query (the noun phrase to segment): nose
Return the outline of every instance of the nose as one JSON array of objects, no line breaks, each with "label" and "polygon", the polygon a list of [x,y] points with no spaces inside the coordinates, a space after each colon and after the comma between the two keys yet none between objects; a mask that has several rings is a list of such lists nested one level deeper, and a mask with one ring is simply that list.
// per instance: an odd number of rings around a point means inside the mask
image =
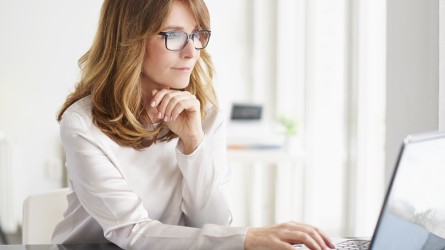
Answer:
[{"label": "nose", "polygon": [[196,57],[199,52],[196,48],[195,50],[195,48],[193,39],[189,39],[187,42],[185,47],[180,51],[181,55],[181,57],[186,58],[192,58]]}]

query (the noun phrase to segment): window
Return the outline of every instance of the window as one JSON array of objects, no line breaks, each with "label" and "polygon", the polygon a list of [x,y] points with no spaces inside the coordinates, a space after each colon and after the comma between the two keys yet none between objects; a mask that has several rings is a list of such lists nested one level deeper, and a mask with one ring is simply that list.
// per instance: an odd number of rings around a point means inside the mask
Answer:
[{"label": "window", "polygon": [[[371,235],[381,204],[383,192],[384,165],[385,45],[385,0],[370,1],[326,0],[273,1],[260,0],[254,1],[207,2],[212,16],[212,40],[208,47],[213,57],[217,71],[216,88],[221,95],[222,105],[228,111],[232,102],[260,103],[264,105],[265,121],[273,122],[280,115],[294,118],[299,122],[298,131],[305,152],[304,171],[295,171],[294,175],[304,175],[302,190],[291,190],[291,196],[298,200],[288,202],[301,205],[293,207],[302,210],[297,213],[280,214],[286,204],[278,204],[280,193],[272,195],[268,204],[272,207],[265,216],[273,220],[298,220],[317,225],[332,235]],[[261,176],[258,182],[279,176],[268,168],[255,168],[246,171],[263,171],[248,176]],[[265,218],[258,223],[241,218],[240,224],[247,222],[257,225],[272,222]],[[274,190],[287,189],[276,181]],[[242,187],[243,183],[240,179],[238,184]],[[302,176],[290,176],[296,179]]]}]

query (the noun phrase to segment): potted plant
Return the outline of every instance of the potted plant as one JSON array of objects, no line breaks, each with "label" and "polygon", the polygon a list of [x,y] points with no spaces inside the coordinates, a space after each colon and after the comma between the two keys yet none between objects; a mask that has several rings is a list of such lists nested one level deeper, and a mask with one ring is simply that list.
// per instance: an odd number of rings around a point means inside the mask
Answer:
[{"label": "potted plant", "polygon": [[298,125],[297,120],[286,116],[280,116],[278,119],[278,123],[282,126],[282,130],[285,137],[285,150],[289,153],[293,154],[297,153],[298,147],[298,140],[297,133]]}]

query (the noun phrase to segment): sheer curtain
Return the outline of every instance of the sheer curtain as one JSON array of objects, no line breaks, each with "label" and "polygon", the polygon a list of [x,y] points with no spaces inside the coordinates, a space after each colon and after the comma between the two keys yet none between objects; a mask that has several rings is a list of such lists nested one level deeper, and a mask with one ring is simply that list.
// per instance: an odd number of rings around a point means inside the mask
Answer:
[{"label": "sheer curtain", "polygon": [[212,17],[212,42],[209,49],[213,56],[217,71],[217,88],[226,111],[230,111],[230,105],[235,102],[259,103],[264,106],[264,121],[274,122],[280,116],[289,117],[298,121],[298,139],[302,145],[300,157],[295,161],[273,163],[267,162],[230,162],[233,170],[234,180],[232,195],[235,219],[234,224],[257,226],[292,220],[296,220],[317,225],[332,235],[371,235],[383,199],[385,67],[385,0],[379,0],[243,0],[229,0],[224,2],[207,1]]}]

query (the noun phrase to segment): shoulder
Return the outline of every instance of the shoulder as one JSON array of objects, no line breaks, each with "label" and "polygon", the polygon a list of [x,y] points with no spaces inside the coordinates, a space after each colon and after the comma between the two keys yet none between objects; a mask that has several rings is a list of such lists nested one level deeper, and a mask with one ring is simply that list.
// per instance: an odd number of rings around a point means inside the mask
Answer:
[{"label": "shoulder", "polygon": [[92,104],[92,100],[90,95],[80,99],[74,103],[65,111],[64,116],[65,114],[66,113],[77,113],[82,115],[91,116]]},{"label": "shoulder", "polygon": [[[107,152],[106,146],[113,143],[111,139],[106,135],[94,124],[92,116],[92,101],[90,96],[87,96],[73,103],[64,113],[60,122],[60,130],[59,132],[66,151],[75,148],[87,154],[99,154],[95,151],[98,147],[103,152]],[[89,147],[93,145],[95,146],[93,148]]]},{"label": "shoulder", "polygon": [[60,122],[61,129],[67,129],[71,130],[83,128],[91,126],[93,124],[92,120],[92,105],[91,96],[87,96],[81,99],[80,99],[74,103],[63,113],[62,118]]}]

